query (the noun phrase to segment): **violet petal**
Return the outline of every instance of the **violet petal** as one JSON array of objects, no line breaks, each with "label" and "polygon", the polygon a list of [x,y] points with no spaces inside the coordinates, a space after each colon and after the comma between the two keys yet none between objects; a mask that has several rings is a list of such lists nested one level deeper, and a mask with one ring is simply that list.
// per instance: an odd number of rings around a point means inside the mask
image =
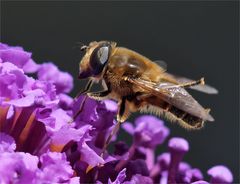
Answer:
[{"label": "violet petal", "polygon": [[124,168],[124,169],[120,171],[115,181],[112,182],[109,178],[108,183],[109,184],[119,184],[123,183],[124,179],[125,181],[126,175],[126,168]]},{"label": "violet petal", "polygon": [[47,152],[40,157],[41,167],[42,172],[40,173],[39,174],[39,178],[40,177],[42,181],[61,182],[67,180],[68,180],[73,176],[73,172],[72,168],[69,163],[66,159],[66,155],[64,153],[48,152]]},{"label": "violet petal", "polygon": [[222,165],[217,165],[219,166],[215,166],[211,168],[207,171],[208,175],[212,176],[211,177],[210,183],[232,183],[233,179],[233,176],[231,172],[227,167]]},{"label": "violet petal", "polygon": [[168,143],[168,147],[170,151],[171,155],[171,160],[169,169],[168,180],[169,183],[176,183],[176,177],[179,165],[183,158],[183,157],[188,150],[189,150],[189,146],[188,143],[185,139],[176,137],[175,138],[171,138]]},{"label": "violet petal", "polygon": [[3,133],[0,132],[0,153],[7,152],[14,152],[14,151],[16,148],[16,144],[13,138],[7,134]]},{"label": "violet petal", "polygon": [[151,178],[146,176],[143,176],[139,174],[135,174],[137,175],[133,175],[130,181],[127,181],[122,184],[140,184],[138,183],[145,184],[153,184],[153,182]]}]

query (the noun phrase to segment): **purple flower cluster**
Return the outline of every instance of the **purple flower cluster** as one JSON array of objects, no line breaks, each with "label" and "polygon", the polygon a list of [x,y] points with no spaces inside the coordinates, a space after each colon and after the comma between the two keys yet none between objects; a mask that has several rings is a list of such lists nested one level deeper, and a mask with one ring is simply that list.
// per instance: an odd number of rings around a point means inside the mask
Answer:
[{"label": "purple flower cluster", "polygon": [[[182,138],[175,137],[168,141],[168,151],[155,158],[155,148],[161,144],[168,138],[170,131],[164,124],[164,122],[152,116],[142,116],[136,119],[135,126],[127,122],[122,125],[123,129],[133,137],[132,145],[128,146],[125,142],[115,141],[113,153],[107,152],[101,157],[101,151],[108,136],[116,123],[115,118],[117,107],[116,103],[110,100],[98,101],[86,98],[83,109],[77,118],[72,122],[72,118],[81,105],[84,96],[74,99],[67,94],[73,87],[73,80],[70,74],[60,71],[53,63],[36,64],[31,58],[31,53],[25,51],[20,47],[12,47],[5,44],[0,44],[0,166],[0,183],[85,183],[134,184],[141,183],[145,184],[158,183],[186,183],[203,184],[208,182],[204,180],[201,171],[182,161],[189,148],[188,142]],[[215,166],[206,172],[211,176],[210,183],[232,183],[233,177],[229,169],[224,166]],[[30,77],[34,73],[37,78]]]}]

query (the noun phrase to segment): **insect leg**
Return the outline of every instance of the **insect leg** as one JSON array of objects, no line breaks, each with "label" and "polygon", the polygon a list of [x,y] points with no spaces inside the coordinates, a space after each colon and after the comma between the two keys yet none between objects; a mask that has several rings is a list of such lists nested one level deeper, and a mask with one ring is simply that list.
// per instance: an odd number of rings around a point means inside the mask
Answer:
[{"label": "insect leg", "polygon": [[[74,99],[75,100],[81,95],[85,93],[90,90],[90,89],[93,84],[93,80],[90,79],[84,89],[85,90],[80,91],[76,96]],[[80,106],[79,110],[77,112],[69,122],[68,122],[69,124],[73,122],[76,118],[82,111],[84,105],[87,98],[87,95],[85,95]]]},{"label": "insect leg", "polygon": [[184,88],[193,86],[197,85],[201,84],[199,85],[204,85],[205,83],[204,78],[202,78],[196,81],[186,83],[180,84],[180,87],[184,87]]},{"label": "insect leg", "polygon": [[125,121],[126,118],[122,118],[124,114],[125,111],[126,97],[123,97],[120,103],[119,104],[118,112],[117,117],[117,123],[114,127],[109,136],[108,136],[106,141],[104,145],[102,150],[101,157],[103,157],[103,155],[105,152],[113,136],[116,134],[120,127],[121,123]]},{"label": "insect leg", "polygon": [[82,111],[85,103],[88,96],[86,94],[83,98],[83,99],[81,103],[78,111],[76,111],[78,112],[74,114],[72,119],[68,122],[69,124],[73,122]]},{"label": "insect leg", "polygon": [[93,84],[93,80],[90,79],[86,85],[84,89],[85,90],[80,91],[76,96],[74,99],[75,100],[76,99],[81,95],[89,91]]},{"label": "insect leg", "polygon": [[198,85],[204,85],[205,83],[204,78],[203,78],[199,79],[200,80],[190,82],[184,83],[177,85],[170,86],[165,88],[165,89],[170,88],[181,87],[186,88]]},{"label": "insect leg", "polygon": [[109,87],[107,90],[96,92],[91,92],[86,94],[91,98],[98,100],[101,100],[105,98],[106,96],[107,98],[107,95],[111,93],[111,91]]},{"label": "insect leg", "polygon": [[120,103],[118,112],[117,117],[117,121],[120,122],[124,122],[126,118],[123,118],[125,112],[126,102],[126,97],[122,97],[122,99]]},{"label": "insect leg", "polygon": [[[74,114],[73,118],[67,123],[72,123],[82,111],[87,98],[88,97],[90,97],[94,99],[100,100],[100,98],[104,98],[106,96],[111,92],[110,87],[107,87],[107,90],[99,92],[95,92],[87,93],[88,94],[84,96],[81,104],[79,109],[76,114]],[[93,83],[93,80],[89,80],[84,90],[79,93],[75,98],[75,99],[82,94],[83,94],[90,90],[91,87]]]}]

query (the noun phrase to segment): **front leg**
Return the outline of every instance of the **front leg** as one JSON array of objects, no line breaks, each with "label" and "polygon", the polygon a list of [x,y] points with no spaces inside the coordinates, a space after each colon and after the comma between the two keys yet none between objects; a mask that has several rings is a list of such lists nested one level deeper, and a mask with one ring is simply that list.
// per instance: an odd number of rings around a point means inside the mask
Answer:
[{"label": "front leg", "polygon": [[93,80],[90,79],[86,85],[84,89],[85,90],[80,91],[76,96],[74,99],[76,99],[74,100],[78,99],[79,96],[83,94],[84,94],[90,90],[93,84]]},{"label": "front leg", "polygon": [[91,98],[95,99],[96,100],[102,100],[107,98],[107,97],[111,92],[112,91],[108,88],[107,90],[96,92],[90,92],[86,94]]}]

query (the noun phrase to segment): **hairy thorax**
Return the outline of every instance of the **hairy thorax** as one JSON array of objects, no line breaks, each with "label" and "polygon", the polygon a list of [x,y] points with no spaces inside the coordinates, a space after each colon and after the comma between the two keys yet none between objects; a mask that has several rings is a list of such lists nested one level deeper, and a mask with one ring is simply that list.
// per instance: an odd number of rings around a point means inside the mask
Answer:
[{"label": "hairy thorax", "polygon": [[111,92],[110,97],[117,100],[118,99],[124,96],[128,96],[134,94],[133,85],[128,82],[129,81],[125,81],[122,79],[122,75],[117,75],[111,72],[112,71],[107,71],[103,78],[104,79],[106,84],[107,84],[108,88],[110,88]]}]

